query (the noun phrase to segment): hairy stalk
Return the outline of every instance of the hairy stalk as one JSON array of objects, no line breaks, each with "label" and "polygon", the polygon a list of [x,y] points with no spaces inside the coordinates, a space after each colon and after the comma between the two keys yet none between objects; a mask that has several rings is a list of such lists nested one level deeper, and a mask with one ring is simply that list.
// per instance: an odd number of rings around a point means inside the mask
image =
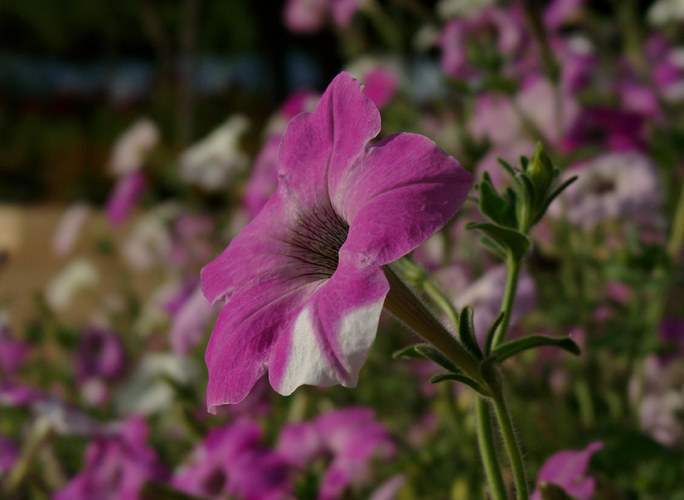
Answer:
[{"label": "hairy stalk", "polygon": [[382,268],[390,284],[390,290],[386,298],[384,307],[410,328],[438,349],[458,366],[465,374],[483,387],[488,387],[480,372],[478,361],[466,350],[425,305],[422,301],[401,279],[387,264]]},{"label": "hairy stalk", "polygon": [[491,423],[490,414],[490,406],[486,398],[478,395],[476,399],[476,417],[478,444],[481,457],[483,463],[488,484],[489,484],[491,496],[493,500],[505,500],[507,497],[504,483],[498,461]]},{"label": "hairy stalk", "polygon": [[520,261],[515,258],[511,255],[509,255],[506,262],[507,272],[504,294],[502,298],[501,306],[501,310],[504,314],[503,318],[495,334],[491,348],[495,348],[504,341],[509,325],[516,293],[520,268]]},{"label": "hairy stalk", "polygon": [[497,391],[492,398],[496,415],[509,456],[516,489],[516,498],[519,500],[528,500],[529,497],[524,462],[522,458],[522,451],[513,427],[511,418],[505,398],[501,392]]}]

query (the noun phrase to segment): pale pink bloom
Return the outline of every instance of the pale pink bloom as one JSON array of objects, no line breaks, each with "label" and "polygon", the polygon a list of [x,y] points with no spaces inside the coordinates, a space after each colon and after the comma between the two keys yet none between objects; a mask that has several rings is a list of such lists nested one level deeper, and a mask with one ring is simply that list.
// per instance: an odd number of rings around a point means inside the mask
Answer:
[{"label": "pale pink bloom", "polygon": [[648,157],[639,153],[606,153],[582,164],[571,166],[566,172],[566,177],[577,175],[579,179],[552,204],[549,214],[558,217],[563,211],[571,223],[586,228],[592,227],[604,220],[640,216],[653,220],[657,219],[658,209],[661,202],[661,188],[657,169]]},{"label": "pale pink bloom", "polygon": [[157,127],[153,122],[146,118],[142,118],[133,124],[118,140],[114,147],[109,163],[110,171],[118,177],[127,175],[142,167],[146,157],[156,146],[159,141],[159,132]]},{"label": "pale pink bloom", "polygon": [[369,500],[393,500],[396,498],[399,491],[404,485],[406,481],[405,476],[398,474],[393,476],[383,483],[373,492],[369,498]]},{"label": "pale pink bloom", "polygon": [[213,307],[206,299],[202,293],[201,288],[197,287],[180,308],[173,319],[169,333],[171,345],[175,353],[182,355],[187,355],[192,349],[198,343],[202,340],[202,336],[206,333],[206,327],[209,321],[217,312],[217,308]]},{"label": "pale pink bloom", "polygon": [[380,132],[380,113],[355,80],[343,72],[331,82],[314,113],[303,113],[292,119],[281,144],[278,160],[279,187],[257,216],[218,258],[202,269],[202,289],[211,303],[225,301],[205,354],[209,373],[207,400],[210,411],[217,405],[240,402],[268,368],[270,384],[281,394],[290,394],[302,384],[354,386],[375,336],[380,314],[389,285],[381,267],[412,251],[447,222],[461,206],[473,179],[468,172],[427,138],[414,134],[402,133],[368,144]]},{"label": "pale pink bloom", "polygon": [[60,256],[65,256],[72,250],[79,234],[90,212],[90,206],[84,203],[76,203],[67,209],[60,220],[54,234],[52,243],[55,253]]},{"label": "pale pink bloom", "polygon": [[369,57],[362,57],[353,61],[348,65],[347,70],[352,77],[356,78],[362,83],[364,92],[374,103],[381,110],[394,96],[398,90],[400,83],[400,71],[397,64],[393,64],[392,61],[385,62]]},{"label": "pale pink bloom", "polygon": [[338,27],[347,28],[350,24],[355,14],[367,0],[288,0],[284,9],[284,18],[286,26],[293,32],[302,33],[314,33],[320,30],[329,16]]}]

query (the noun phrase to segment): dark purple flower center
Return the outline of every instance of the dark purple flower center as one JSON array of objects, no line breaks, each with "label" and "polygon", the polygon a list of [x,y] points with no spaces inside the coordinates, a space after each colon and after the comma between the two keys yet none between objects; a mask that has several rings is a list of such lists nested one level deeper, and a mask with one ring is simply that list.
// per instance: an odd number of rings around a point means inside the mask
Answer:
[{"label": "dark purple flower center", "polygon": [[204,493],[211,496],[215,496],[221,494],[223,491],[227,481],[226,475],[222,469],[216,468],[207,476],[203,482],[202,489]]},{"label": "dark purple flower center", "polygon": [[346,240],[349,230],[348,224],[338,216],[330,205],[320,208],[315,206],[310,213],[299,215],[293,228],[290,243],[292,247],[292,256],[303,264],[303,275],[310,275],[314,279],[328,279],[334,274],[339,262],[339,250]]}]

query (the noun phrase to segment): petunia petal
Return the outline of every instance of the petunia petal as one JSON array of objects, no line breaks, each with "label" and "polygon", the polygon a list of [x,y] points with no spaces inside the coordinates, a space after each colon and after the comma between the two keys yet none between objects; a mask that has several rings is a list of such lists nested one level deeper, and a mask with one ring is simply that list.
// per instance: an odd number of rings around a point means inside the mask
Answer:
[{"label": "petunia petal", "polygon": [[280,394],[289,395],[300,385],[309,384],[324,386],[340,384],[346,387],[356,386],[359,371],[365,360],[376,333],[379,317],[389,286],[380,268],[355,268],[352,264],[341,262],[336,272],[308,301],[295,318],[287,334],[281,338],[272,355],[269,370],[270,383]]},{"label": "petunia petal", "polygon": [[365,157],[349,170],[347,176],[336,184],[331,195],[335,208],[348,221],[350,228],[348,239],[340,252],[341,256],[346,252],[360,256],[363,263],[371,265],[384,265],[410,252],[440,228],[453,216],[464,201],[472,182],[472,177],[456,160],[445,153],[431,140],[416,134],[402,133],[385,139],[369,149]]},{"label": "petunia petal", "polygon": [[345,73],[340,73],[331,83],[323,95],[314,113],[302,113],[291,120],[280,145],[278,174],[280,187],[290,196],[297,201],[301,208],[308,209],[328,204],[328,185],[334,185],[355,160],[364,154],[366,143],[380,132],[380,116],[378,110],[369,98],[364,95],[358,82]]}]

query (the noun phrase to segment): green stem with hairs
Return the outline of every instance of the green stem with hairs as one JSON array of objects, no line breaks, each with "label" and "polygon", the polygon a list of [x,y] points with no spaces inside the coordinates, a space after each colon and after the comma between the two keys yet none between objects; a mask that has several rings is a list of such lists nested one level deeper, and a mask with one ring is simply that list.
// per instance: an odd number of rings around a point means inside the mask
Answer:
[{"label": "green stem with hairs", "polygon": [[506,401],[501,391],[496,391],[492,399],[496,415],[502,434],[505,446],[507,448],[516,488],[516,498],[519,500],[528,500],[529,497],[524,462],[522,458],[522,451],[513,427],[511,418]]},{"label": "green stem with hairs", "polygon": [[492,427],[491,425],[489,404],[486,398],[478,395],[476,399],[476,418],[478,445],[492,499],[495,500],[506,500],[507,496],[497,456]]},{"label": "green stem with hairs", "polygon": [[399,277],[387,264],[382,268],[388,280],[390,288],[385,301],[384,307],[407,326],[437,348],[460,368],[465,374],[486,389],[487,385],[480,372],[479,361],[473,357],[445,327],[425,305],[422,301]]},{"label": "green stem with hairs", "polygon": [[517,259],[509,254],[506,260],[507,273],[505,287],[501,305],[501,310],[504,314],[503,318],[494,336],[491,348],[495,348],[504,341],[509,325],[516,293],[521,262]]}]

